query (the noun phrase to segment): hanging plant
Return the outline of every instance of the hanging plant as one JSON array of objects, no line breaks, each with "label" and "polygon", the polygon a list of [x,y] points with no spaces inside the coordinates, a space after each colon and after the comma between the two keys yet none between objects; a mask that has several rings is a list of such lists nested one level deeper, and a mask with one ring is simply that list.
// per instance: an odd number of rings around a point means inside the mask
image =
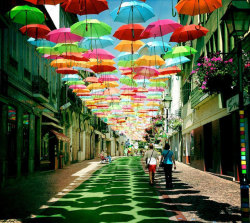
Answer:
[{"label": "hanging plant", "polygon": [[179,117],[171,117],[170,119],[169,117],[168,123],[169,127],[174,131],[180,131],[182,127],[183,120]]}]

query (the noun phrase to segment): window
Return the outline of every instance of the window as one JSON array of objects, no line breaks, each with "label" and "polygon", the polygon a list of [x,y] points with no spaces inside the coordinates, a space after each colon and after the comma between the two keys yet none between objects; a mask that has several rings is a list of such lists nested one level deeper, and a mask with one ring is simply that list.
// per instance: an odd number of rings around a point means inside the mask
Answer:
[{"label": "window", "polygon": [[191,91],[191,83],[189,82],[187,82],[183,85],[181,95],[182,93],[182,100],[184,105],[188,102]]}]

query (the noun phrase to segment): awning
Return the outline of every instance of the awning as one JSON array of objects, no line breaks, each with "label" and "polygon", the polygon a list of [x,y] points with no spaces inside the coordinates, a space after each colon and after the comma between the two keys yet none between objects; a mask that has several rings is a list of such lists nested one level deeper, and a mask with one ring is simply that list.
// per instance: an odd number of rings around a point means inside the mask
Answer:
[{"label": "awning", "polygon": [[69,143],[71,139],[62,133],[60,133],[54,130],[51,130],[52,133],[54,133],[58,140],[65,141],[63,142],[68,142]]},{"label": "awning", "polygon": [[60,126],[55,123],[51,122],[42,122],[42,123],[43,126],[47,125],[48,126],[52,126],[59,129],[63,130],[64,128]]}]

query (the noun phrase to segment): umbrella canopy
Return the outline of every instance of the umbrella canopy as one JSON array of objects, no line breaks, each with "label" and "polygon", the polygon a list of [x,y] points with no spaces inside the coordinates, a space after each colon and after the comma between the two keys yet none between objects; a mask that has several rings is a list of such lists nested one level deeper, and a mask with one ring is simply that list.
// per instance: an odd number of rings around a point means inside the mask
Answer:
[{"label": "umbrella canopy", "polygon": [[176,66],[172,66],[174,67],[171,67],[159,69],[158,70],[160,73],[160,75],[173,74],[181,72],[181,69]]},{"label": "umbrella canopy", "polygon": [[142,25],[138,24],[126,24],[128,25],[124,25],[120,27],[119,27],[113,35],[116,38],[120,40],[127,40],[134,41],[142,39],[140,37],[140,36],[144,29],[144,27]]},{"label": "umbrella canopy", "polygon": [[72,34],[70,28],[60,28],[52,31],[47,35],[46,39],[52,42],[59,43],[72,43],[77,42],[83,39],[82,38],[82,37],[78,35]]},{"label": "umbrella canopy", "polygon": [[71,43],[59,43],[53,48],[56,50],[61,54],[65,52],[68,52],[73,53],[71,52],[77,53],[84,52],[87,50],[85,49],[79,48],[77,44]]},{"label": "umbrella canopy", "polygon": [[116,68],[112,66],[104,65],[93,65],[95,66],[91,66],[90,69],[94,71],[95,73],[99,73],[104,72],[116,70]]},{"label": "umbrella canopy", "polygon": [[89,60],[88,65],[92,65],[90,66],[97,65],[110,65],[111,66],[115,64],[116,63],[112,60],[104,60],[90,59],[90,62]]},{"label": "umbrella canopy", "polygon": [[120,79],[120,83],[125,84],[129,86],[137,86],[136,82],[132,79],[127,77],[122,78]]},{"label": "umbrella canopy", "polygon": [[107,51],[103,49],[94,49],[96,50],[91,51],[93,50],[88,50],[87,52],[83,54],[84,57],[89,58],[104,59],[114,59],[115,57],[114,55]]},{"label": "umbrella canopy", "polygon": [[86,86],[84,85],[72,85],[68,87],[71,89],[86,89]]},{"label": "umbrella canopy", "polygon": [[80,15],[95,14],[99,14],[99,13],[108,9],[108,4],[106,0],[67,0],[61,5],[65,10],[67,12],[68,12]]},{"label": "umbrella canopy", "polygon": [[119,92],[121,91],[117,88],[108,88],[108,89],[104,91],[104,95],[113,95],[121,93]]},{"label": "umbrella canopy", "polygon": [[187,25],[179,28],[175,30],[170,38],[170,42],[184,42],[200,38],[201,37],[206,35],[209,31],[209,30],[199,25],[191,24],[192,25]]},{"label": "umbrella canopy", "polygon": [[138,80],[150,79],[150,77],[149,76],[145,76],[137,74],[134,76],[133,75],[133,79]]},{"label": "umbrella canopy", "polygon": [[118,81],[119,79],[119,78],[113,75],[102,75],[99,79],[99,80],[104,82],[109,81]]},{"label": "umbrella canopy", "polygon": [[71,68],[59,68],[55,71],[58,73],[63,74],[77,74],[78,72],[78,71]]},{"label": "umbrella canopy", "polygon": [[151,87],[166,87],[166,83],[164,82],[153,82],[148,85]]},{"label": "umbrella canopy", "polygon": [[108,88],[112,88],[117,87],[120,85],[115,81],[111,81],[109,82],[105,82],[105,86]]},{"label": "umbrella canopy", "polygon": [[84,79],[84,81],[92,83],[99,83],[100,82],[98,78],[96,77],[88,77]]},{"label": "umbrella canopy", "polygon": [[22,33],[23,34],[28,35],[26,36],[32,37],[36,39],[41,38],[45,38],[47,34],[51,31],[46,25],[36,24],[29,24],[24,26],[19,29]]},{"label": "umbrella canopy", "polygon": [[102,36],[111,34],[111,32],[112,28],[108,25],[105,23],[98,21],[100,20],[94,19],[86,19],[88,20],[81,21],[76,23],[71,26],[71,32],[77,35],[84,37],[100,37]]},{"label": "umbrella canopy", "polygon": [[54,43],[45,39],[36,39],[31,37],[31,39],[30,37],[27,41],[31,44],[37,47],[53,47],[57,44],[55,43]]},{"label": "umbrella canopy", "polygon": [[113,45],[113,39],[112,39],[108,36],[102,36],[100,37],[88,37],[83,40],[80,42],[79,43],[79,47],[87,49],[92,49],[103,48]]},{"label": "umbrella canopy", "polygon": [[37,47],[36,49],[39,53],[51,55],[59,55],[60,53],[53,47]]},{"label": "umbrella canopy", "polygon": [[210,13],[214,11],[216,9],[222,7],[222,0],[182,0],[178,2],[178,3],[175,7],[177,10],[179,14],[184,14],[188,15],[193,16],[200,14]]},{"label": "umbrella canopy", "polygon": [[132,86],[124,85],[121,87],[121,90],[125,90],[134,91],[138,89],[138,88]]},{"label": "umbrella canopy", "polygon": [[164,19],[166,20],[159,20],[155,22],[150,23],[142,33],[141,35],[141,39],[146,39],[152,37],[156,37],[163,36],[174,31],[178,28],[181,27],[182,27],[182,25],[174,21],[169,19]]},{"label": "umbrella canopy", "polygon": [[129,1],[131,2],[125,2],[120,5],[120,7],[115,8],[110,14],[113,19],[115,22],[130,23],[140,23],[145,22],[151,18],[154,17],[154,13],[152,7],[144,3],[133,1]]},{"label": "umbrella canopy", "polygon": [[87,87],[87,89],[91,90],[96,89],[104,89],[106,86],[104,84],[100,83],[92,83],[94,84],[89,84]]},{"label": "umbrella canopy", "polygon": [[148,89],[147,88],[139,87],[136,89],[132,91],[138,92],[142,92],[140,93],[145,92],[143,93],[148,92]]},{"label": "umbrella canopy", "polygon": [[151,87],[147,90],[149,91],[160,92],[162,92],[166,90],[162,87]]},{"label": "umbrella canopy", "polygon": [[137,53],[132,54],[128,52],[122,52],[117,56],[118,60],[126,60],[124,61],[135,60],[139,58],[141,56]]},{"label": "umbrella canopy", "polygon": [[52,67],[56,67],[60,68],[71,67],[75,65],[75,61],[66,59],[55,59],[57,60],[53,60],[50,64]]},{"label": "umbrella canopy", "polygon": [[171,46],[169,45],[165,42],[157,41],[152,41],[154,42],[149,42],[147,43],[138,50],[138,54],[143,55],[158,55],[165,54],[167,50],[168,51],[171,51]]},{"label": "umbrella canopy", "polygon": [[133,53],[137,51],[140,47],[144,45],[144,43],[143,42],[139,40],[135,41],[122,40],[114,49],[115,49],[121,52],[128,52],[132,53],[133,51]]},{"label": "umbrella canopy", "polygon": [[172,58],[165,60],[165,66],[163,67],[170,67],[179,65],[190,61],[191,60],[187,58],[183,56],[181,57]]},{"label": "umbrella canopy", "polygon": [[72,75],[65,75],[62,79],[62,81],[75,81],[83,79],[78,75],[74,74]]},{"label": "umbrella canopy", "polygon": [[134,70],[138,76],[139,75],[150,77],[157,76],[160,74],[157,69],[150,67],[145,66],[142,66],[134,68]]},{"label": "umbrella canopy", "polygon": [[121,95],[126,96],[134,96],[136,93],[132,91],[126,90],[122,92]]},{"label": "umbrella canopy", "polygon": [[61,3],[65,1],[66,0],[24,0],[26,1],[36,5],[46,5],[44,4],[49,5],[56,5]]},{"label": "umbrella canopy", "polygon": [[80,80],[77,80],[73,81],[68,81],[64,84],[71,85],[83,85],[86,83],[84,81]]},{"label": "umbrella canopy", "polygon": [[189,56],[193,54],[198,53],[196,52],[198,51],[193,48],[189,46],[176,46],[178,47],[173,47],[171,52],[167,52],[163,57],[164,59],[178,57],[185,56]]},{"label": "umbrella canopy", "polygon": [[157,82],[164,81],[162,82],[169,80],[170,76],[166,76],[162,75],[157,77],[151,78],[150,77],[150,82]]},{"label": "umbrella canopy", "polygon": [[24,25],[31,24],[41,24],[45,22],[45,17],[42,11],[35,7],[33,7],[26,5],[22,5],[24,6],[17,6],[11,9],[8,13],[9,18],[14,22],[20,24]]},{"label": "umbrella canopy", "polygon": [[131,67],[135,66],[135,61],[124,61],[122,60],[118,62],[117,65],[123,67]]},{"label": "umbrella canopy", "polygon": [[159,56],[157,55],[149,56],[145,55],[140,58],[136,60],[136,64],[139,66],[161,66],[165,64],[164,60]]},{"label": "umbrella canopy", "polygon": [[87,61],[85,62],[89,61],[89,59],[84,57],[83,55],[82,57],[82,53],[72,52],[65,52],[60,55],[61,56],[66,59],[69,59],[77,61]]}]

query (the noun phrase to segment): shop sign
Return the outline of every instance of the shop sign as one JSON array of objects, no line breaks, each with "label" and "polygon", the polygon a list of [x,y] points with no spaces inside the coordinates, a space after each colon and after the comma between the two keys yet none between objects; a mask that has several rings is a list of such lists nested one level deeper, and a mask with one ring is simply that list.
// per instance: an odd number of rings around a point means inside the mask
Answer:
[{"label": "shop sign", "polygon": [[[234,111],[238,109],[239,107],[239,96],[238,94],[234,96],[227,100],[226,105],[227,103],[227,112],[229,113]],[[245,94],[244,95],[244,104],[245,106],[250,104],[250,100],[249,95]]]}]

